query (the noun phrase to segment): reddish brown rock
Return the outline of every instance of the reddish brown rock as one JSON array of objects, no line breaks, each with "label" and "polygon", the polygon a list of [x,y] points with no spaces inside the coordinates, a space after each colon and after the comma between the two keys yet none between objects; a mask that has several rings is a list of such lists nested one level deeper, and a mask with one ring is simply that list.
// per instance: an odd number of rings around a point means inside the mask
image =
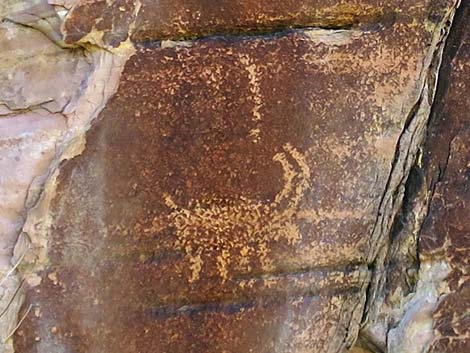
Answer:
[{"label": "reddish brown rock", "polygon": [[[41,38],[26,63],[20,61],[22,50],[9,51],[6,62],[16,62],[13,82],[6,66],[0,88],[17,88],[21,94],[0,93],[0,125],[6,124],[9,149],[0,151],[0,160],[10,164],[17,146],[9,141],[29,139],[28,121],[39,124],[27,148],[40,168],[0,174],[0,182],[8,181],[17,195],[3,206],[11,219],[8,239],[3,236],[0,331],[0,351],[27,353],[153,353],[338,352],[347,350],[356,340],[362,316],[366,318],[377,282],[382,277],[387,238],[406,189],[406,180],[424,134],[433,94],[442,44],[456,1],[347,1],[339,5],[331,1],[218,2],[190,1],[9,0],[0,6],[0,15],[8,31],[0,31],[0,43],[15,42],[17,30],[32,31]],[[76,58],[78,63],[59,61],[60,71],[47,54],[51,51]],[[47,90],[23,77],[41,77],[43,73]],[[46,131],[56,111],[61,129]],[[450,336],[449,325],[440,319],[439,330]],[[28,62],[39,62],[46,68],[38,73]],[[168,41],[208,36],[194,41]],[[38,141],[49,148],[43,156]],[[463,323],[451,328],[460,335]],[[108,102],[119,81],[118,93]],[[19,75],[25,67],[31,76]],[[100,117],[89,125],[105,105]],[[13,182],[16,173],[24,178]]]},{"label": "reddish brown rock", "polygon": [[262,1],[248,0],[234,1],[228,0],[218,1],[216,6],[212,1],[203,0],[177,1],[164,0],[156,2],[152,0],[114,0],[110,1],[100,0],[78,0],[65,22],[63,28],[66,42],[71,43],[81,40],[86,41],[86,37],[94,32],[101,33],[104,42],[114,46],[127,39],[130,32],[134,41],[153,41],[157,39],[184,39],[212,35],[222,35],[246,33],[260,33],[299,27],[316,27],[330,29],[339,29],[360,28],[367,29],[389,27],[396,21],[408,20],[420,17],[425,13],[428,17],[427,21],[437,23],[442,19],[443,11],[453,1],[401,1],[367,0],[338,2],[330,0],[309,0],[305,1],[289,0]]},{"label": "reddish brown rock", "polygon": [[438,88],[425,142],[405,185],[405,197],[401,210],[395,219],[390,236],[381,291],[371,299],[379,309],[369,316],[369,321],[361,333],[359,345],[378,351],[398,353],[431,352],[469,352],[469,328],[467,314],[470,304],[468,286],[469,251],[468,224],[468,193],[470,184],[468,178],[469,156],[468,131],[469,123],[467,91],[470,81],[469,52],[469,4],[465,2],[457,12],[443,56],[443,63],[439,73]]},{"label": "reddish brown rock", "polygon": [[33,258],[39,254],[30,250],[25,223],[28,214],[38,201],[46,194],[46,187],[61,159],[77,154],[80,149],[80,137],[115,89],[123,60],[128,56],[128,48],[112,54],[103,50],[90,52],[82,48],[63,48],[60,40],[56,41],[59,18],[53,7],[47,4],[47,0],[35,1],[7,0],[0,3],[0,220],[0,352],[5,353],[13,352],[12,336],[21,321],[18,314],[24,299],[25,280],[16,268],[29,256]]},{"label": "reddish brown rock", "polygon": [[[434,79],[433,59],[436,55],[445,7],[425,1],[400,8],[405,14],[386,27],[376,26],[367,30],[299,30],[260,36],[204,39],[191,42],[159,42],[140,44],[123,71],[118,91],[90,129],[84,152],[61,166],[49,213],[42,220],[29,216],[29,224],[50,223],[47,233],[32,234],[40,226],[28,228],[35,253],[48,255],[24,264],[21,270],[30,285],[24,306],[25,318],[15,336],[15,349],[21,353],[91,352],[153,353],[188,352],[338,352],[350,347],[356,338],[370,276],[369,267],[375,258],[401,197],[399,188],[412,163],[426,123]],[[111,35],[127,33],[127,17],[113,14],[90,25],[111,28]],[[79,15],[77,6],[68,21],[83,20],[89,33],[89,15]],[[124,34],[110,44],[115,45],[127,38]],[[101,11],[88,8],[90,15]],[[102,11],[118,11],[112,6]]]},{"label": "reddish brown rock", "polygon": [[469,31],[470,15],[470,5],[465,3],[455,23],[455,32],[444,60],[448,60],[444,67],[438,99],[435,106],[427,147],[431,187],[433,192],[429,212],[420,237],[420,255],[423,261],[442,261],[450,265],[450,272],[442,285],[445,289],[433,314],[435,337],[429,351],[433,353],[444,352],[462,353],[470,351],[470,325],[468,315],[470,308],[470,283],[469,279],[470,259],[470,137],[470,102],[467,97],[470,87],[470,35]]}]

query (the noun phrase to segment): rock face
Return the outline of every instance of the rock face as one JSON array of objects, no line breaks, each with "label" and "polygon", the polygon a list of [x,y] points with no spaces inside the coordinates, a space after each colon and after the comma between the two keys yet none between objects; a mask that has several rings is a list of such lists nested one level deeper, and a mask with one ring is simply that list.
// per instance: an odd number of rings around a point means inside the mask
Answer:
[{"label": "rock face", "polygon": [[445,261],[449,267],[449,272],[443,284],[443,292],[433,313],[435,335],[428,351],[434,353],[445,351],[451,351],[457,353],[470,351],[470,326],[468,320],[468,314],[470,307],[470,289],[469,285],[470,225],[468,219],[470,199],[470,113],[469,115],[470,103],[466,96],[470,89],[470,34],[468,30],[470,21],[470,7],[468,3],[462,7],[456,22],[456,34],[450,38],[449,47],[444,58],[445,64],[442,77],[443,81],[439,97],[436,104],[427,145],[428,170],[432,193],[429,212],[421,233],[419,251],[422,262]]},{"label": "rock face", "polygon": [[164,0],[156,3],[152,0],[135,1],[131,0],[92,0],[88,1],[78,1],[64,24],[65,41],[72,42],[81,40],[93,32],[99,32],[108,43],[116,45],[131,36],[134,41],[154,41],[163,39],[192,38],[201,36],[267,32],[296,27],[314,27],[336,29],[358,26],[379,26],[392,23],[397,14],[412,4],[407,4],[400,8],[400,1],[361,0],[353,2],[349,1],[342,3],[328,0],[318,1],[273,0],[275,1],[241,0],[237,1],[223,0],[218,2],[216,7],[212,1],[203,0],[187,1],[178,0],[174,1]]},{"label": "rock face", "polygon": [[[440,219],[465,214],[466,173],[468,154],[464,130],[464,108],[448,102],[463,95],[469,77],[466,41],[450,36],[459,48],[447,93],[438,95],[440,111],[435,108],[426,134],[444,43],[458,2],[449,0],[332,2],[328,1],[223,1],[215,7],[212,1],[91,0],[8,2],[1,6],[0,54],[17,66],[0,66],[0,136],[3,140],[0,163],[19,169],[0,173],[4,238],[1,267],[3,272],[0,326],[4,352],[35,353],[146,353],[345,352],[353,347],[362,328],[357,350],[407,351],[396,340],[410,338],[418,352],[464,348],[465,316],[457,324],[451,302],[465,295],[466,266],[464,223],[452,222],[455,236]],[[421,265],[416,283],[405,288],[398,274],[411,268],[399,251],[417,248],[418,235]],[[436,182],[432,177],[443,144],[434,144],[435,136],[452,136],[449,162]],[[415,312],[430,316],[421,339],[403,332],[420,319]],[[432,301],[421,300],[427,288],[425,278],[439,269]],[[409,196],[410,184],[418,165],[425,177],[413,199]],[[448,107],[455,133],[440,133],[446,123],[435,123]],[[449,267],[454,275],[444,279]],[[458,25],[466,27],[459,13]],[[406,226],[396,229],[401,218]]]},{"label": "rock face", "polygon": [[439,77],[437,93],[423,146],[405,186],[405,200],[392,228],[390,244],[385,266],[387,273],[383,280],[383,289],[376,299],[381,309],[363,331],[363,336],[370,341],[364,344],[364,339],[360,339],[363,345],[370,346],[389,352],[466,352],[470,350],[469,326],[466,317],[470,304],[468,292],[469,245],[467,220],[469,183],[467,170],[469,166],[468,135],[469,120],[468,109],[468,99],[464,98],[470,84],[469,41],[470,6],[467,2],[459,9],[444,51]]}]

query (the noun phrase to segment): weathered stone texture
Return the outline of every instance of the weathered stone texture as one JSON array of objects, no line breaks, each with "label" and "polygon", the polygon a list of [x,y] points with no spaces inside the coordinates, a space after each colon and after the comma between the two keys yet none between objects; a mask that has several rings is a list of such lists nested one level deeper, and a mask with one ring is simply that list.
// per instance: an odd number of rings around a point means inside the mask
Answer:
[{"label": "weathered stone texture", "polygon": [[[12,331],[16,353],[155,353],[338,352],[350,349],[357,337],[367,298],[381,273],[383,251],[404,192],[405,183],[423,137],[431,105],[442,43],[457,2],[452,0],[391,1],[248,1],[168,1],[40,0],[33,6],[51,21],[31,15],[32,8],[21,6],[19,12],[11,13],[14,2],[8,2],[6,29],[16,31],[42,31],[31,50],[43,52],[37,57],[23,54],[21,47],[7,51],[6,59],[28,58],[15,66],[15,80],[6,72],[0,99],[8,121],[16,109],[49,113],[44,117],[24,117],[25,121],[40,121],[44,130],[56,113],[63,125],[54,140],[46,133],[52,152],[40,160],[46,167],[33,173],[40,177],[34,189],[23,182],[17,207],[26,220],[16,222],[4,266],[21,261],[18,272],[25,280],[25,296],[18,329]],[[45,65],[42,73],[31,70],[29,62]],[[47,76],[44,85],[29,85],[25,77],[40,81]],[[20,204],[34,190],[34,202]],[[8,136],[27,131],[21,125]],[[28,249],[27,257],[19,257],[20,249]]]},{"label": "weathered stone texture", "polygon": [[[437,42],[440,17],[429,17],[430,2],[402,5],[406,16],[370,30],[301,30],[273,35],[224,39],[212,38],[185,43],[162,42],[141,44],[126,65],[117,91],[87,135],[87,145],[82,154],[62,166],[51,211],[47,266],[38,274],[42,283],[28,292],[25,306],[33,304],[37,312],[26,317],[15,338],[16,349],[21,352],[88,351],[92,349],[110,352],[268,352],[341,351],[352,344],[357,334],[370,275],[368,268],[378,248],[382,234],[374,230],[378,218],[386,232],[388,220],[381,218],[394,212],[391,196],[399,184],[400,174],[389,181],[399,139],[403,145],[397,157],[404,174],[425,123],[430,69]],[[118,34],[130,11],[122,11],[122,17],[115,12],[110,34]],[[93,3],[84,8],[96,16]],[[70,21],[81,16],[73,10]],[[411,137],[402,134],[406,124]]]},{"label": "weathered stone texture", "polygon": [[[28,238],[25,222],[30,216],[30,211],[44,195],[50,195],[45,186],[49,183],[60,160],[77,153],[81,145],[80,137],[87,125],[95,116],[116,86],[113,77],[119,74],[121,54],[112,55],[104,51],[89,51],[82,48],[64,48],[56,33],[59,18],[53,7],[43,1],[9,1],[0,3],[0,219],[0,352],[13,352],[12,336],[22,319],[17,315],[24,298],[25,281],[16,268],[29,256],[35,258],[38,254],[32,250]],[[41,223],[34,223],[31,228],[35,228]]]},{"label": "weathered stone texture", "polygon": [[[11,332],[17,321],[16,316],[20,303],[17,290],[21,284],[21,279],[12,271],[14,250],[26,216],[26,209],[35,203],[41,191],[48,169],[56,154],[56,147],[67,127],[66,120],[62,113],[66,106],[75,101],[81,85],[91,69],[80,50],[64,50],[56,46],[44,35],[38,31],[3,20],[0,24],[0,245],[0,297],[1,309],[0,324],[1,342]],[[5,352],[4,346],[0,343],[0,351]]]},{"label": "weathered stone texture", "polygon": [[443,284],[445,292],[433,314],[434,320],[435,337],[429,351],[433,353],[445,352],[462,353],[470,351],[470,324],[468,314],[470,310],[470,283],[469,279],[470,259],[470,115],[470,103],[468,96],[470,89],[470,5],[465,3],[457,19],[455,31],[459,32],[444,59],[450,61],[444,68],[442,80],[441,95],[436,103],[427,146],[429,169],[433,194],[427,218],[420,236],[420,256],[422,262],[444,260],[450,267],[450,271]]},{"label": "weathered stone texture", "polygon": [[382,279],[384,283],[381,292],[373,299],[380,310],[370,317],[368,323],[361,333],[359,344],[370,349],[395,353],[428,352],[467,352],[469,348],[469,330],[467,314],[470,305],[468,290],[469,246],[467,219],[469,214],[468,193],[469,182],[466,170],[469,164],[468,137],[468,100],[465,96],[470,82],[469,65],[469,3],[464,3],[458,11],[442,58],[443,63],[439,73],[438,87],[426,138],[405,185],[405,199],[391,232],[385,267],[386,271]]},{"label": "weathered stone texture", "polygon": [[452,1],[403,1],[365,0],[356,1],[310,0],[306,1],[288,0],[261,1],[253,0],[232,1],[228,0],[218,1],[216,5],[211,1],[206,0],[176,1],[165,0],[156,2],[152,0],[78,0],[64,24],[65,40],[70,43],[85,39],[91,32],[100,32],[106,43],[116,46],[130,34],[134,41],[152,41],[166,39],[191,38],[212,35],[221,35],[247,33],[270,32],[274,30],[301,27],[316,27],[328,29],[354,28],[375,29],[389,26],[396,22],[409,21],[415,18],[422,18],[416,22],[421,22],[425,13],[430,24],[439,22],[443,15],[445,9]]},{"label": "weathered stone texture", "polygon": [[[82,49],[65,50],[55,45],[43,34],[36,30],[6,21],[0,24],[0,59],[1,63],[0,72],[0,107],[5,113],[9,110],[16,111],[26,110],[30,111],[35,108],[42,108],[55,113],[62,111],[76,97],[81,85],[91,70],[91,65],[84,57]],[[58,93],[57,87],[61,87]]]}]

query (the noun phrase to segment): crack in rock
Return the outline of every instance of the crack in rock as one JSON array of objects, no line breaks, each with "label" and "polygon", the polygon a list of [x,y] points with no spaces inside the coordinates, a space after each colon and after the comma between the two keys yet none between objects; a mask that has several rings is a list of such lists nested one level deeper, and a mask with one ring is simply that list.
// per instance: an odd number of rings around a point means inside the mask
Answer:
[{"label": "crack in rock", "polygon": [[[129,39],[108,38],[106,32],[94,29],[82,37],[78,43],[66,44],[62,37],[64,20],[71,17],[67,10],[73,7],[74,1],[41,1],[33,7],[24,6],[16,11],[15,1],[10,1],[0,8],[3,20],[4,34],[0,36],[15,41],[18,32],[31,33],[32,37],[42,36],[40,42],[46,57],[49,50],[51,57],[73,56],[75,61],[63,60],[63,73],[47,59],[40,63],[43,70],[15,68],[13,81],[10,73],[5,73],[4,86],[9,87],[0,96],[0,143],[3,147],[0,160],[7,174],[1,175],[0,181],[14,185],[1,184],[1,190],[17,190],[13,196],[7,192],[0,194],[5,207],[0,209],[1,229],[8,234],[2,238],[0,269],[2,275],[0,293],[0,337],[4,342],[0,349],[12,353],[11,335],[23,318],[17,316],[24,296],[21,290],[23,282],[16,270],[19,269],[24,281],[31,286],[37,285],[41,280],[37,273],[47,266],[48,230],[50,223],[49,207],[54,195],[60,162],[81,154],[86,147],[85,134],[108,100],[117,89],[120,75],[127,60],[135,51]],[[403,111],[409,110],[408,118],[398,141],[395,157],[371,237],[371,251],[367,260],[375,274],[364,300],[352,309],[345,305],[342,310],[351,312],[349,321],[356,320],[362,314],[366,323],[364,333],[370,328],[379,310],[378,301],[384,282],[384,267],[390,244],[389,235],[406,193],[406,182],[424,137],[436,85],[436,73],[440,64],[447,21],[451,22],[454,11],[449,11],[445,20],[435,30],[435,35],[419,81],[416,86],[421,88],[419,97],[412,107],[403,107]],[[422,313],[416,311],[414,302],[423,300],[418,294],[409,301],[402,320],[383,340],[391,353],[403,352],[398,339]],[[324,41],[334,45],[349,40],[344,33],[353,34],[348,23],[339,30],[306,31],[318,41]],[[429,278],[429,283],[442,278],[436,275],[445,273],[445,264],[440,263],[433,267],[421,266],[421,278]],[[10,49],[9,55],[22,59],[21,65],[28,65],[28,59],[37,64],[37,56],[26,51],[24,47]],[[353,329],[342,342],[331,343],[330,351],[335,352],[351,346],[358,333]],[[419,283],[415,293],[423,293],[427,302],[433,303],[438,293]],[[132,32],[142,4],[137,2],[125,36]],[[163,47],[187,45],[187,42],[164,41],[159,44]],[[423,329],[419,327],[420,332],[412,332],[406,337],[419,342]],[[27,50],[38,51],[36,40],[30,39]],[[26,76],[28,72],[37,73],[47,78]],[[429,321],[425,321],[425,335],[429,332]],[[377,350],[384,346],[384,342],[377,342]],[[426,335],[422,340],[424,346],[429,339]],[[71,71],[76,73],[71,80],[69,75]],[[420,229],[419,221],[413,231]],[[0,70],[0,84],[4,73]],[[13,172],[9,169],[13,165],[17,167]],[[43,33],[49,38],[45,42]],[[53,90],[51,86],[63,88]]]},{"label": "crack in rock", "polygon": [[[363,329],[359,340],[360,346],[366,347],[372,352],[406,353],[413,352],[425,352],[432,341],[434,334],[432,313],[443,291],[442,282],[451,270],[445,261],[420,261],[417,243],[424,222],[428,214],[434,187],[429,190],[426,182],[424,182],[423,155],[420,151],[423,147],[424,139],[438,82],[438,73],[441,67],[445,41],[455,14],[455,9],[447,15],[446,25],[442,28],[433,60],[430,65],[427,81],[411,120],[421,120],[418,134],[406,143],[411,147],[405,155],[398,150],[395,166],[404,155],[407,161],[400,170],[401,179],[389,193],[392,197],[395,211],[391,212],[387,226],[379,233],[391,235],[378,237],[384,242],[375,260],[374,270],[376,274],[368,294],[368,305],[365,312]],[[390,226],[391,220],[400,227],[395,230]],[[409,135],[409,128],[406,128],[402,136]],[[410,197],[403,202],[403,196],[412,193]],[[421,118],[415,117],[422,108]],[[397,214],[397,207],[402,207],[402,212]],[[409,173],[413,164],[415,173]],[[400,261],[394,268],[393,261]],[[393,273],[394,269],[401,274]],[[383,227],[382,222],[379,227]]]}]

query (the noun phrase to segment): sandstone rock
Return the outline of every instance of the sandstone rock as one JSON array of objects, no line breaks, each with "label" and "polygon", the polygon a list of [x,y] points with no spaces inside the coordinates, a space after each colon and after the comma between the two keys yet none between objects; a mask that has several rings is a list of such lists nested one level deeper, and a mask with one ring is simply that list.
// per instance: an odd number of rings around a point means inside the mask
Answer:
[{"label": "sandstone rock", "polygon": [[405,199],[402,210],[396,219],[386,262],[386,273],[382,292],[376,299],[376,305],[381,306],[381,310],[363,332],[362,344],[377,347],[386,352],[465,352],[469,350],[468,324],[464,319],[470,304],[468,293],[468,268],[469,242],[466,233],[467,196],[469,183],[465,171],[468,166],[468,120],[466,92],[470,81],[468,24],[469,20],[469,4],[463,4],[456,17],[443,57],[443,63],[439,75],[438,88],[425,142],[407,181],[405,189]]},{"label": "sandstone rock", "polygon": [[0,222],[1,226],[0,259],[0,352],[9,352],[13,350],[11,337],[21,320],[17,313],[24,297],[25,282],[23,276],[18,276],[17,269],[22,261],[37,255],[31,248],[24,226],[29,211],[45,193],[45,186],[54,174],[60,160],[74,154],[80,147],[80,137],[103,104],[116,87],[112,77],[119,73],[121,54],[111,55],[105,52],[91,52],[78,48],[61,48],[53,28],[43,23],[51,18],[51,8],[45,1],[3,2],[0,6],[1,19],[0,30],[0,163]]},{"label": "sandstone rock", "polygon": [[[19,201],[33,199],[17,207],[24,218],[8,223],[10,251],[5,254],[5,272],[13,283],[5,288],[13,295],[23,277],[25,290],[10,309],[6,294],[3,300],[9,314],[4,323],[5,348],[23,353],[96,352],[144,353],[149,352],[336,352],[348,350],[356,340],[362,318],[374,320],[378,306],[371,302],[381,293],[392,225],[400,209],[408,175],[416,159],[429,117],[443,45],[457,1],[360,1],[336,5],[329,1],[260,3],[248,0],[235,3],[144,1],[53,1],[4,10],[8,28],[46,34],[30,49],[69,58],[41,71],[32,70],[34,85],[20,78],[2,83],[5,120],[37,122],[46,129],[57,113],[61,128],[47,130],[46,141],[54,147],[39,162],[24,160],[35,184],[17,183]],[[14,36],[12,40],[20,49],[5,52],[10,60],[24,55]],[[20,136],[30,128],[10,124],[8,132]],[[31,20],[36,10],[52,21]],[[13,116],[16,108],[35,115]],[[29,66],[27,61],[16,66],[15,73]],[[7,269],[19,263],[17,275]],[[46,63],[39,54],[31,62]],[[60,90],[49,89],[60,82]]]},{"label": "sandstone rock", "polygon": [[390,24],[394,19],[401,3],[372,0],[350,1],[339,3],[332,1],[264,1],[244,0],[235,2],[227,0],[219,1],[215,7],[212,1],[203,0],[183,1],[160,1],[156,3],[151,0],[136,1],[130,0],[78,0],[64,26],[66,40],[73,42],[83,38],[93,31],[100,31],[112,43],[117,44],[131,34],[135,41],[152,41],[173,38],[190,38],[197,36],[220,34],[224,35],[243,32],[260,32],[299,27],[323,27],[332,29],[349,28],[355,26],[378,26]]},{"label": "sandstone rock", "polygon": [[442,93],[437,101],[433,122],[428,139],[428,153],[430,176],[433,191],[428,215],[420,236],[420,255],[422,264],[444,261],[449,267],[449,273],[441,285],[443,292],[433,312],[434,337],[428,352],[436,353],[444,351],[451,351],[455,353],[470,351],[470,326],[468,320],[468,313],[470,309],[469,265],[470,249],[470,226],[468,218],[470,210],[470,129],[470,103],[467,96],[470,88],[470,35],[468,29],[470,18],[470,5],[464,4],[455,27],[458,33],[449,44],[448,55],[443,58],[449,61],[445,67],[447,77],[442,77]]}]

